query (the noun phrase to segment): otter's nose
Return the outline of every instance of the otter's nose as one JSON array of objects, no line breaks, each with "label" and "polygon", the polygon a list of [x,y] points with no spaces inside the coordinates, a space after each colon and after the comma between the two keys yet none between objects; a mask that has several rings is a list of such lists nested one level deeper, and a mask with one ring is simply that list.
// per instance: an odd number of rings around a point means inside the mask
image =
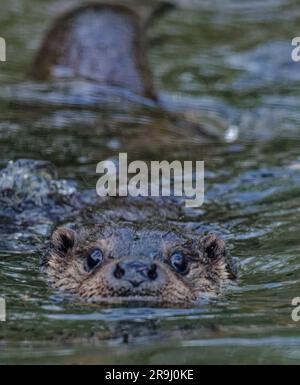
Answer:
[{"label": "otter's nose", "polygon": [[145,261],[134,260],[124,263],[117,263],[114,271],[114,275],[117,279],[121,279],[129,282],[133,287],[137,287],[141,284],[146,281],[154,281],[157,277],[157,265],[151,261]]}]

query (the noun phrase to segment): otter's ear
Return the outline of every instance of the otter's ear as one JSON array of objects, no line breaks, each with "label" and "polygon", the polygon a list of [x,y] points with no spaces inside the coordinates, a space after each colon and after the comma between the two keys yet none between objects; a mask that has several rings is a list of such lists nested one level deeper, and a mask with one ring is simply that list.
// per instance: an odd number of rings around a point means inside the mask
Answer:
[{"label": "otter's ear", "polygon": [[53,234],[51,240],[51,245],[55,250],[64,254],[65,254],[72,248],[73,248],[75,241],[75,231],[74,231],[70,229],[61,227],[56,230]]},{"label": "otter's ear", "polygon": [[214,260],[218,259],[222,257],[226,257],[227,252],[226,251],[226,245],[223,239],[219,238],[218,236],[214,234],[210,234],[202,239],[202,245],[205,256],[210,260]]},{"label": "otter's ear", "polygon": [[204,255],[207,258],[213,263],[219,264],[221,263],[225,268],[228,274],[228,279],[235,279],[237,276],[237,270],[236,265],[231,258],[228,253],[226,247],[225,241],[214,234],[210,234],[202,239],[201,244],[202,242],[202,247]]}]

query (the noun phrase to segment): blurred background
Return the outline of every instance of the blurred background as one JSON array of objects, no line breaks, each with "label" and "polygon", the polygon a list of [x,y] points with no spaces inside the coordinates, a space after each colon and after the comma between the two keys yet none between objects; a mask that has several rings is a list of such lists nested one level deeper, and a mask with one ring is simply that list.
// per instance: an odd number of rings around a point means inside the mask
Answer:
[{"label": "blurred background", "polygon": [[68,91],[30,81],[27,75],[35,53],[53,19],[62,12],[84,1],[1,0],[0,35],[7,40],[7,62],[0,65],[0,167],[17,158],[48,159],[58,167],[60,177],[75,179],[82,188],[94,187],[96,183],[95,166],[100,160],[117,157],[119,152],[127,151],[133,159],[157,159],[204,160],[206,171],[206,199],[202,208],[181,223],[197,231],[214,231],[220,233],[229,243],[232,255],[240,261],[240,279],[223,297],[198,309],[102,309],[74,304],[57,297],[46,285],[38,267],[40,255],[31,248],[0,250],[0,296],[6,297],[8,322],[0,324],[0,363],[181,363],[300,363],[299,323],[291,321],[292,299],[299,295],[300,259],[299,222],[300,214],[300,64],[291,60],[292,38],[300,34],[300,1],[284,0],[251,1],[233,0],[176,0],[177,9],[157,21],[149,30],[149,57],[155,77],[161,103],[166,109],[185,112],[198,122],[212,127],[224,138],[221,143],[202,144],[201,138],[185,136],[149,103],[141,98],[122,99],[120,95],[99,93],[95,88],[74,85]]}]

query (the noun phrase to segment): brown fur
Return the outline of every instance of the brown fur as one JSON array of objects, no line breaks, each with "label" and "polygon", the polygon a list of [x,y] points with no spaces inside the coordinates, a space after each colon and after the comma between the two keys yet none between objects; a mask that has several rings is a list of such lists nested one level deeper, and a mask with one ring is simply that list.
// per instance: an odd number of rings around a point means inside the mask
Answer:
[{"label": "brown fur", "polygon": [[[101,4],[93,3],[81,6],[61,16],[55,21],[44,39],[33,64],[31,75],[34,79],[44,81],[55,77],[55,66],[62,66],[70,71],[74,78],[83,78],[109,85],[123,87],[131,90],[136,93],[152,99],[157,99],[152,76],[147,56],[147,42],[145,30],[146,26],[142,23],[138,14],[126,6],[115,4]],[[118,17],[122,28],[119,32],[118,39],[115,34],[116,26],[113,18],[110,27],[101,35],[98,22],[112,16]],[[83,23],[84,18],[87,13],[89,17],[90,23]],[[115,36],[111,42],[111,35]]]},{"label": "brown fur", "polygon": [[[225,242],[215,235],[209,235],[200,240],[195,237],[183,235],[175,229],[162,230],[158,228],[140,225],[137,227],[129,224],[119,225],[106,224],[87,227],[76,231],[64,228],[59,228],[54,232],[44,268],[53,287],[78,296],[82,299],[92,302],[115,304],[130,303],[136,303],[160,306],[174,305],[189,306],[200,300],[204,294],[218,295],[228,280],[235,278],[235,272],[225,247]],[[154,280],[147,279],[137,287],[133,287],[126,279],[117,279],[114,275],[117,265],[124,266],[136,261],[156,265],[157,276]],[[93,270],[87,272],[86,265],[87,257],[96,249],[101,249],[103,256],[103,262]],[[177,272],[171,264],[170,259],[175,252],[185,256],[188,268],[184,274]]]}]

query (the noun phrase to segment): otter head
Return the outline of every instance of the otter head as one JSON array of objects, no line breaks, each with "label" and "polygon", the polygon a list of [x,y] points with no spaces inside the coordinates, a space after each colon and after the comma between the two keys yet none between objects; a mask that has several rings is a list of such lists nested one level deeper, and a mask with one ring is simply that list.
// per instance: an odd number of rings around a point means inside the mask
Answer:
[{"label": "otter head", "polygon": [[227,280],[235,278],[235,271],[226,250],[224,241],[215,235],[209,235],[203,238],[183,236],[179,230],[154,228],[147,226],[139,227],[128,224],[124,225],[101,225],[82,228],[77,231],[59,227],[54,233],[52,237],[50,250],[46,259],[45,270],[53,287],[78,296],[87,301],[108,304],[138,304],[154,306],[189,306],[195,304],[206,294],[218,295]]}]

